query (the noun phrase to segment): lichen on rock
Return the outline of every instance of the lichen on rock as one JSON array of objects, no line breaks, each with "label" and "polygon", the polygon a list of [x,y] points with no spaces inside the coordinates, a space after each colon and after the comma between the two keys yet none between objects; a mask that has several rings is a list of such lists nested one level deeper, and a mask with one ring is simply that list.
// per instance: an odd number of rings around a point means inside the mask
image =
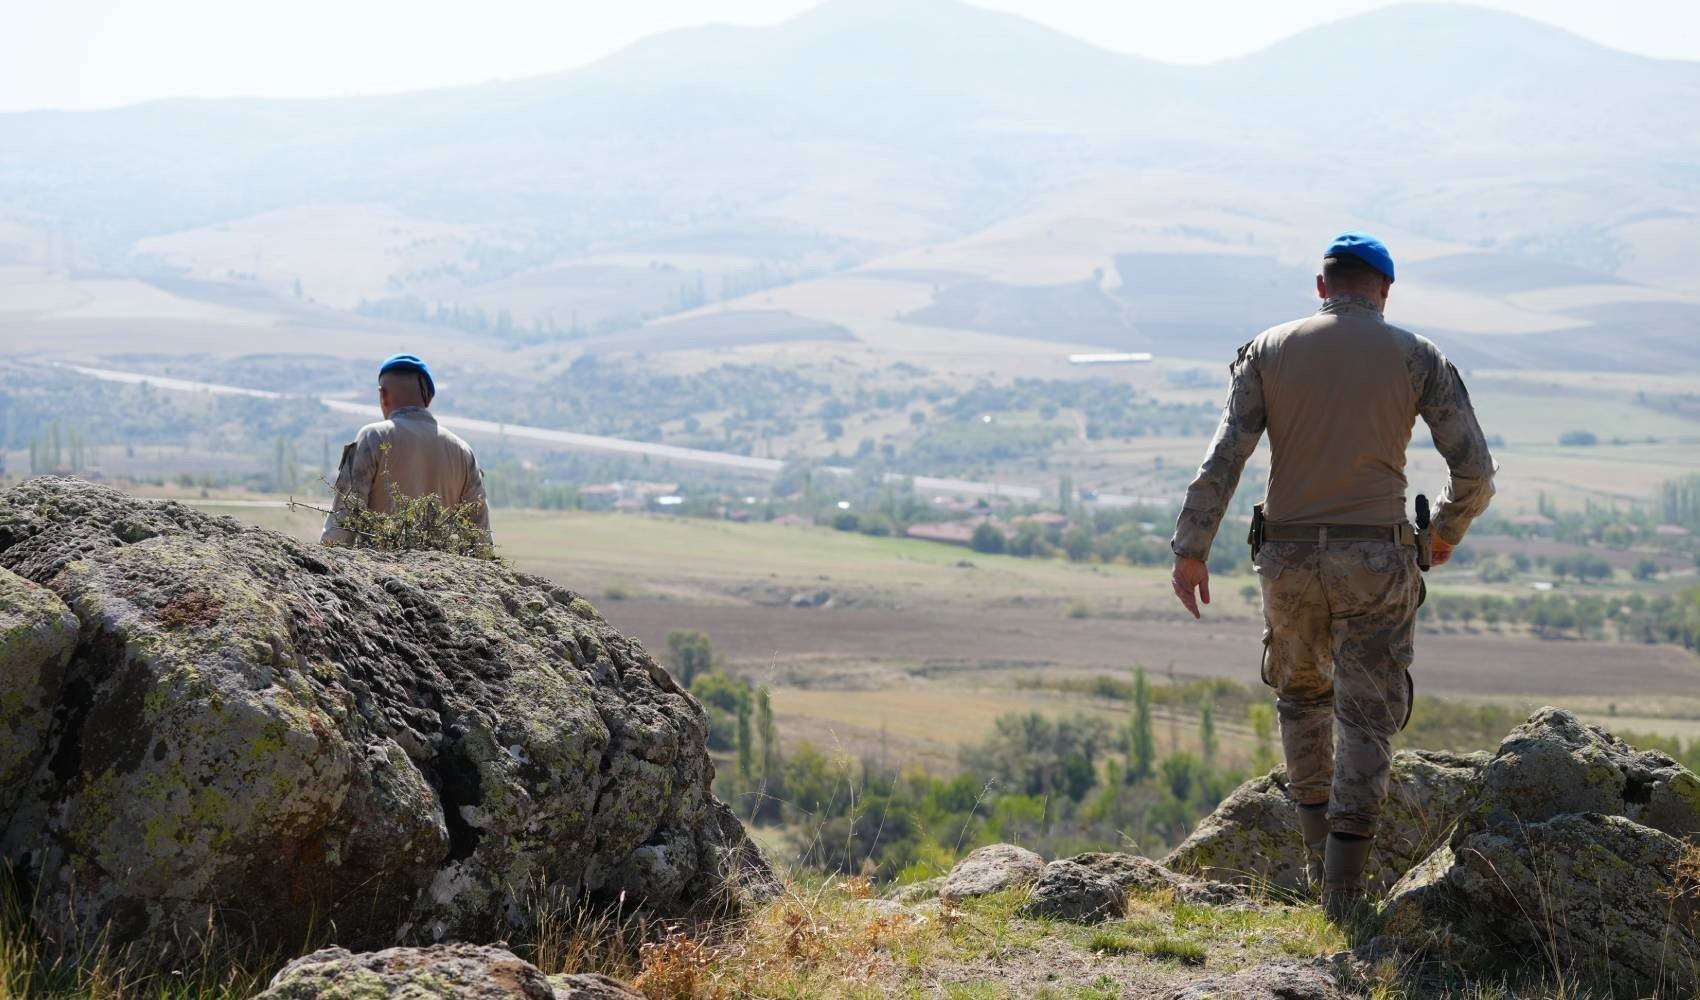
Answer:
[{"label": "lichen on rock", "polygon": [[440,945],[427,948],[394,948],[374,953],[354,954],[342,948],[324,949],[294,960],[279,972],[256,1000],[504,1000],[556,1000],[557,993],[551,981],[534,966],[501,947],[471,945]]},{"label": "lichen on rock", "polygon": [[1463,831],[1485,829],[1506,822],[1536,823],[1559,815],[1594,812],[1621,816],[1679,838],[1700,833],[1700,778],[1663,752],[1635,749],[1599,727],[1583,723],[1572,712],[1545,706],[1509,734],[1483,770],[1481,793],[1461,823]]},{"label": "lichen on rock", "polygon": [[48,630],[76,636],[73,651],[6,659],[31,665],[6,683],[46,693],[32,706],[0,692],[0,731],[53,722],[6,765],[25,776],[2,787],[17,800],[0,833],[0,851],[32,888],[45,931],[70,947],[138,943],[167,948],[216,917],[226,933],[257,936],[274,945],[306,944],[311,928],[335,925],[341,942],[358,948],[501,935],[526,925],[540,897],[563,905],[621,898],[665,913],[724,902],[744,888],[770,888],[772,873],[735,818],[711,796],[704,713],[636,643],[615,631],[573,593],[495,562],[425,552],[393,554],[311,548],[275,533],[77,481],[38,479],[0,495],[0,625],[21,592],[45,609],[68,608]]},{"label": "lichen on rock", "polygon": [[50,591],[0,567],[0,814],[12,813],[31,776],[31,765],[46,747],[53,712],[63,685],[65,668],[76,645],[80,623],[62,601]]}]

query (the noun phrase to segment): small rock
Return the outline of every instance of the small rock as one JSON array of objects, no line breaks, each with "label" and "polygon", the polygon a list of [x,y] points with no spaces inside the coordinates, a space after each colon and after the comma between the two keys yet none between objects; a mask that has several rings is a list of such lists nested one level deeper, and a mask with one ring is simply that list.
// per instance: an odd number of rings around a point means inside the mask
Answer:
[{"label": "small rock", "polygon": [[1215,904],[1231,903],[1244,897],[1243,889],[1230,883],[1211,882],[1181,875],[1148,858],[1125,853],[1089,852],[1067,859],[1112,880],[1125,892],[1144,892],[1169,889],[1179,898],[1188,902]]},{"label": "small rock", "polygon": [[944,877],[936,877],[921,881],[895,886],[884,895],[886,899],[905,904],[913,904],[939,897],[946,881]]},{"label": "small rock", "polygon": [[1086,922],[1097,922],[1125,915],[1127,904],[1127,890],[1113,877],[1072,859],[1055,861],[1047,866],[1033,887],[1030,899],[1021,912],[1028,916]]},{"label": "small rock", "polygon": [[[451,998],[455,1000],[555,1000],[558,993],[541,971],[503,948],[460,944],[415,948],[395,948],[372,953],[355,954],[341,948],[324,949],[290,962],[255,1000],[355,1000]],[[600,994],[615,1000],[621,993]],[[580,996],[599,999],[595,993]]]},{"label": "small rock", "polygon": [[1256,966],[1227,975],[1192,981],[1163,994],[1164,1000],[1347,1000],[1348,995],[1339,988],[1330,974],[1319,966],[1279,963]]},{"label": "small rock", "polygon": [[940,893],[941,898],[956,901],[986,895],[1007,889],[1025,887],[1032,884],[1045,869],[1045,862],[1038,854],[1015,845],[1002,843],[978,848],[958,863],[949,874]]},{"label": "small rock", "polygon": [[601,974],[578,974],[574,975],[557,975],[548,977],[548,982],[554,988],[556,1000],[646,1000],[645,996],[620,981]]},{"label": "small rock", "polygon": [[869,898],[858,901],[859,905],[864,909],[881,917],[890,918],[904,918],[914,916],[914,911],[906,904],[889,899],[879,898]]}]

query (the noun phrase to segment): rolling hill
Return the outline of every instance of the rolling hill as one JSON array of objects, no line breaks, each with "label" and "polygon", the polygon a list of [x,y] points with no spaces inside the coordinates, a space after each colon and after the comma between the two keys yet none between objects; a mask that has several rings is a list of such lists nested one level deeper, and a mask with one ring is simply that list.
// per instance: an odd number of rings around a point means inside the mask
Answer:
[{"label": "rolling hill", "polygon": [[[1406,261],[1412,326],[1465,338],[1461,353],[1483,363],[1645,369],[1700,366],[1682,344],[1700,317],[1700,273],[1677,262],[1700,236],[1700,65],[1623,54],[1531,20],[1463,5],[1407,4],[1348,18],[1212,67],[1177,67],[1118,54],[1021,19],[952,0],[831,0],[785,23],[768,28],[699,27],[652,37],[581,70],[533,79],[389,96],[307,101],[164,101],[104,112],[0,114],[0,218],[8,222],[4,261],[60,274],[73,267],[173,284],[176,294],[229,299],[208,286],[238,286],[377,319],[446,322],[475,337],[518,328],[529,342],[590,333],[603,345],[626,329],[725,300],[758,315],[762,289],[872,269],[933,272],[917,285],[933,302],[892,315],[906,322],[1057,341],[1216,349],[1298,300],[1317,244],[1347,223],[1383,230]],[[41,320],[12,276],[0,275],[0,310]],[[829,306],[796,308],[828,330],[845,320]]]}]

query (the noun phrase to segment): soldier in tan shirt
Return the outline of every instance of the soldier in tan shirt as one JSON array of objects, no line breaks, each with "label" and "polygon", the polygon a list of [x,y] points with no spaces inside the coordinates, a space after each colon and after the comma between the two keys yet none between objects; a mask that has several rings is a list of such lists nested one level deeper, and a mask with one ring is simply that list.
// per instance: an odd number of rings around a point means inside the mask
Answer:
[{"label": "soldier in tan shirt", "polygon": [[1313,884],[1320,883],[1325,910],[1337,918],[1353,912],[1364,898],[1364,872],[1388,787],[1391,737],[1408,721],[1415,615],[1425,593],[1405,512],[1405,456],[1416,418],[1423,418],[1451,473],[1433,517],[1433,563],[1442,564],[1492,497],[1493,461],[1459,373],[1430,341],[1388,324],[1382,316],[1394,277],[1393,261],[1381,242],[1361,233],[1344,233],[1327,249],[1317,287],[1323,305],[1316,315],[1266,330],[1238,352],[1225,413],[1177,521],[1173,590],[1195,618],[1209,597],[1206,559],[1247,459],[1267,429],[1273,455],[1264,507],[1268,525],[1254,567],[1261,580],[1265,620],[1263,680],[1275,690],[1288,776]]},{"label": "soldier in tan shirt", "polygon": [[482,531],[486,548],[491,544],[489,513],[481,471],[471,448],[455,434],[440,427],[428,409],[436,391],[427,364],[413,355],[397,355],[385,361],[379,372],[379,401],[385,420],[362,427],[354,441],[343,449],[331,510],[320,540],[327,545],[355,545],[358,539],[340,523],[347,497],[361,498],[374,512],[393,513],[397,496],[410,501],[433,495],[448,508],[463,507]]}]

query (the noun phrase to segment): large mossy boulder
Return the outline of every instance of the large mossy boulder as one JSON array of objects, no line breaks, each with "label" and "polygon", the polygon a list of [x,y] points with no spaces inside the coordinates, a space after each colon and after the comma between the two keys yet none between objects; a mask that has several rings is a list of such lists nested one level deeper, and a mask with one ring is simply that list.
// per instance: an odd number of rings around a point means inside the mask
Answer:
[{"label": "large mossy boulder", "polygon": [[13,812],[47,743],[54,709],[63,686],[65,669],[76,646],[80,623],[52,591],[0,568],[0,816]]},{"label": "large mossy boulder", "polygon": [[1563,815],[1534,824],[1505,823],[1464,835],[1411,872],[1395,886],[1382,913],[1383,941],[1485,972],[1533,970],[1559,973],[1575,982],[1606,985],[1614,997],[1695,996],[1700,960],[1700,860],[1683,841],[1620,816],[1586,813]]},{"label": "large mossy boulder", "polygon": [[[537,902],[621,901],[667,913],[726,902],[744,887],[767,888],[772,875],[734,816],[711,796],[704,712],[637,643],[617,633],[578,595],[498,563],[430,553],[389,554],[323,549],[174,503],[135,499],[110,489],[69,480],[39,479],[0,494],[0,566],[52,592],[51,601],[26,588],[45,639],[26,655],[8,650],[0,732],[22,733],[7,771],[25,773],[0,832],[0,849],[36,899],[40,926],[63,944],[168,947],[207,927],[289,948],[332,926],[340,943],[355,948],[498,936],[527,925]],[[76,617],[78,637],[67,657],[58,651],[66,626],[55,601]],[[10,615],[18,584],[0,577],[0,616]]]},{"label": "large mossy boulder", "polygon": [[1663,752],[1636,750],[1599,727],[1584,724],[1568,711],[1545,707],[1509,734],[1483,770],[1479,791],[1459,818],[1450,840],[1394,885],[1382,913],[1382,944],[1490,973],[1534,968],[1590,985],[1604,985],[1615,997],[1694,996],[1700,977],[1700,852],[1692,844],[1700,825],[1700,779]]},{"label": "large mossy boulder", "polygon": [[[1284,767],[1246,782],[1221,803],[1162,863],[1171,870],[1211,880],[1297,891],[1304,887],[1306,867],[1295,807],[1288,793]],[[1386,888],[1447,840],[1480,787],[1482,770],[1489,760],[1487,753],[1462,754],[1402,749],[1393,755],[1389,794],[1368,873],[1372,887]]]}]

